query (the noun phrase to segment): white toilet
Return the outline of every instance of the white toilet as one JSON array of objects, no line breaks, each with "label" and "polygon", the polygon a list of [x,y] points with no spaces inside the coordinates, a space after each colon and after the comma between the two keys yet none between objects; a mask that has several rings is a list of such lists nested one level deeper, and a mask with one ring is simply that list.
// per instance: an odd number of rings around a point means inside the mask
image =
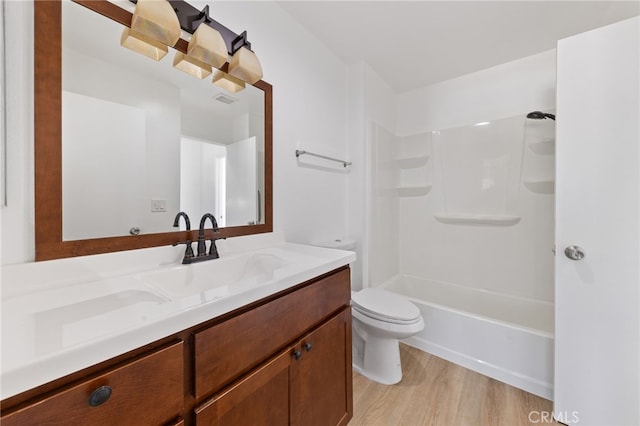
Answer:
[{"label": "white toilet", "polygon": [[353,358],[353,366],[355,371],[376,382],[388,385],[398,383],[402,377],[402,373],[398,339],[409,337],[421,331],[425,324],[418,308],[412,303],[400,296],[379,288],[366,288],[358,292],[352,292],[353,339],[354,343]]},{"label": "white toilet", "polygon": [[[352,292],[353,360],[353,367],[355,371],[376,382],[388,385],[398,383],[402,377],[402,373],[398,339],[409,337],[423,330],[425,324],[418,308],[409,301],[398,295],[379,288],[366,288],[358,292]],[[356,245],[354,240],[334,240],[316,244],[322,247],[346,250],[354,250]]]}]

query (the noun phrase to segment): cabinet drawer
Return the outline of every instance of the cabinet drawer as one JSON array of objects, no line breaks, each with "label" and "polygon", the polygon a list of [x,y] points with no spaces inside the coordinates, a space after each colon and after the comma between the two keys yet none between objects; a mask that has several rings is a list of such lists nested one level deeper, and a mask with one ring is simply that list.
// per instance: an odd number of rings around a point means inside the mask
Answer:
[{"label": "cabinet drawer", "polygon": [[[159,425],[177,416],[183,408],[184,388],[183,371],[183,344],[180,342],[155,352],[91,379],[59,392],[3,417],[1,422],[3,426],[48,425],[64,425],[79,424],[102,425],[130,424],[143,425]],[[106,386],[111,389],[111,396],[100,405],[91,406],[89,402],[90,397],[95,390]]]},{"label": "cabinet drawer", "polygon": [[293,341],[306,331],[343,306],[348,305],[350,298],[350,281],[349,269],[343,269],[325,278],[282,297],[210,328],[195,335],[195,390],[196,398],[200,398],[220,388],[262,362]]}]

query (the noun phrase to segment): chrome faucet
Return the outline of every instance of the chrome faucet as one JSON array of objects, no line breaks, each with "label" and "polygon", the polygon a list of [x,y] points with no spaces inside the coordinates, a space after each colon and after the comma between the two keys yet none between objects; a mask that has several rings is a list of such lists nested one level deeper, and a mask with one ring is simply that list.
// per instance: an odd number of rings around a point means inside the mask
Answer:
[{"label": "chrome faucet", "polygon": [[[194,261],[199,261],[196,259],[207,256],[201,260],[215,259],[219,258],[219,256],[215,242],[218,239],[224,239],[222,238],[216,238],[215,234],[219,232],[219,228],[216,220],[214,216],[210,213],[205,213],[202,217],[200,223],[198,236],[197,257]],[[205,224],[208,218],[211,221],[213,229],[214,234],[210,240],[210,244],[209,253],[206,253],[205,230]]]},{"label": "chrome faucet", "polygon": [[[171,244],[174,246],[181,244],[185,244],[186,246],[185,254],[182,263],[185,264],[191,263],[191,261],[194,257],[192,246],[191,247],[192,241],[188,240],[184,242],[178,242]],[[187,231],[190,231],[191,229],[190,219],[186,213],[181,211],[176,215],[174,220],[173,227],[179,227],[179,221],[181,217],[184,219]]]}]

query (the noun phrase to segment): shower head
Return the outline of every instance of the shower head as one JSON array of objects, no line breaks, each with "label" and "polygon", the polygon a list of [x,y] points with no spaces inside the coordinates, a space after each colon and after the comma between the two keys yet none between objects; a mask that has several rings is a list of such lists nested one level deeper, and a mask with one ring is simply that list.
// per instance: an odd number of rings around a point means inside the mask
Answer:
[{"label": "shower head", "polygon": [[526,118],[531,119],[547,119],[547,118],[551,119],[555,121],[555,116],[554,114],[546,113],[539,111],[534,111],[527,114]]}]

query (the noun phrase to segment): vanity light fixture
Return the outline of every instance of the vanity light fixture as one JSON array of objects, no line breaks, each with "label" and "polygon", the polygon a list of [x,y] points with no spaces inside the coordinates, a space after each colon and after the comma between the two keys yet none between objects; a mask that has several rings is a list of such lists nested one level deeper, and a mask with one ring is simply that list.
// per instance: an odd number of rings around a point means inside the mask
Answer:
[{"label": "vanity light fixture", "polygon": [[228,54],[225,42],[221,35],[217,30],[206,24],[208,18],[208,5],[198,16],[199,19],[206,18],[197,27],[189,42],[186,55],[178,51],[175,56],[173,66],[191,75],[202,79],[211,74],[213,67],[219,68],[225,64]]},{"label": "vanity light fixture", "polygon": [[136,6],[131,21],[131,28],[124,28],[121,38],[121,45],[156,60],[162,59],[168,52],[167,46],[174,46],[180,37],[181,33],[180,22],[170,3],[166,0],[137,0]]},{"label": "vanity light fixture", "polygon": [[[212,81],[216,85],[234,93],[244,89],[247,83],[254,84],[263,78],[262,68],[257,56],[251,49],[251,44],[247,39],[246,31],[239,35],[209,17],[209,5],[201,11],[183,0],[129,0],[136,5],[131,22],[131,28],[124,28],[120,44],[159,61],[168,51],[167,46],[171,47],[176,46],[177,52],[173,60],[174,67],[199,78],[204,78],[212,72],[213,68],[217,68]],[[192,35],[186,50],[180,39],[181,29]],[[227,69],[226,62],[231,55]]]},{"label": "vanity light fixture", "polygon": [[245,81],[251,84],[253,84],[262,79],[263,75],[260,63],[255,53],[244,46],[238,49],[232,56],[229,66],[229,74]]},{"label": "vanity light fixture", "polygon": [[198,78],[203,79],[210,75],[212,73],[212,69],[211,65],[207,64],[196,59],[190,56],[178,51],[174,56],[173,65],[174,67],[191,75]]},{"label": "vanity light fixture", "polygon": [[212,83],[230,92],[235,93],[239,92],[245,88],[245,82],[224,72],[220,70],[216,70],[213,77]]},{"label": "vanity light fixture", "polygon": [[[188,55],[193,58],[217,68],[222,67],[227,60],[228,56],[227,48],[224,40],[220,32],[203,22],[202,22],[195,31],[188,45]],[[205,9],[208,11],[208,5]]]},{"label": "vanity light fixture", "polygon": [[136,33],[126,26],[122,33],[120,43],[122,46],[141,54],[157,61],[163,58],[168,52],[168,47],[159,42],[149,38],[141,34]]}]

